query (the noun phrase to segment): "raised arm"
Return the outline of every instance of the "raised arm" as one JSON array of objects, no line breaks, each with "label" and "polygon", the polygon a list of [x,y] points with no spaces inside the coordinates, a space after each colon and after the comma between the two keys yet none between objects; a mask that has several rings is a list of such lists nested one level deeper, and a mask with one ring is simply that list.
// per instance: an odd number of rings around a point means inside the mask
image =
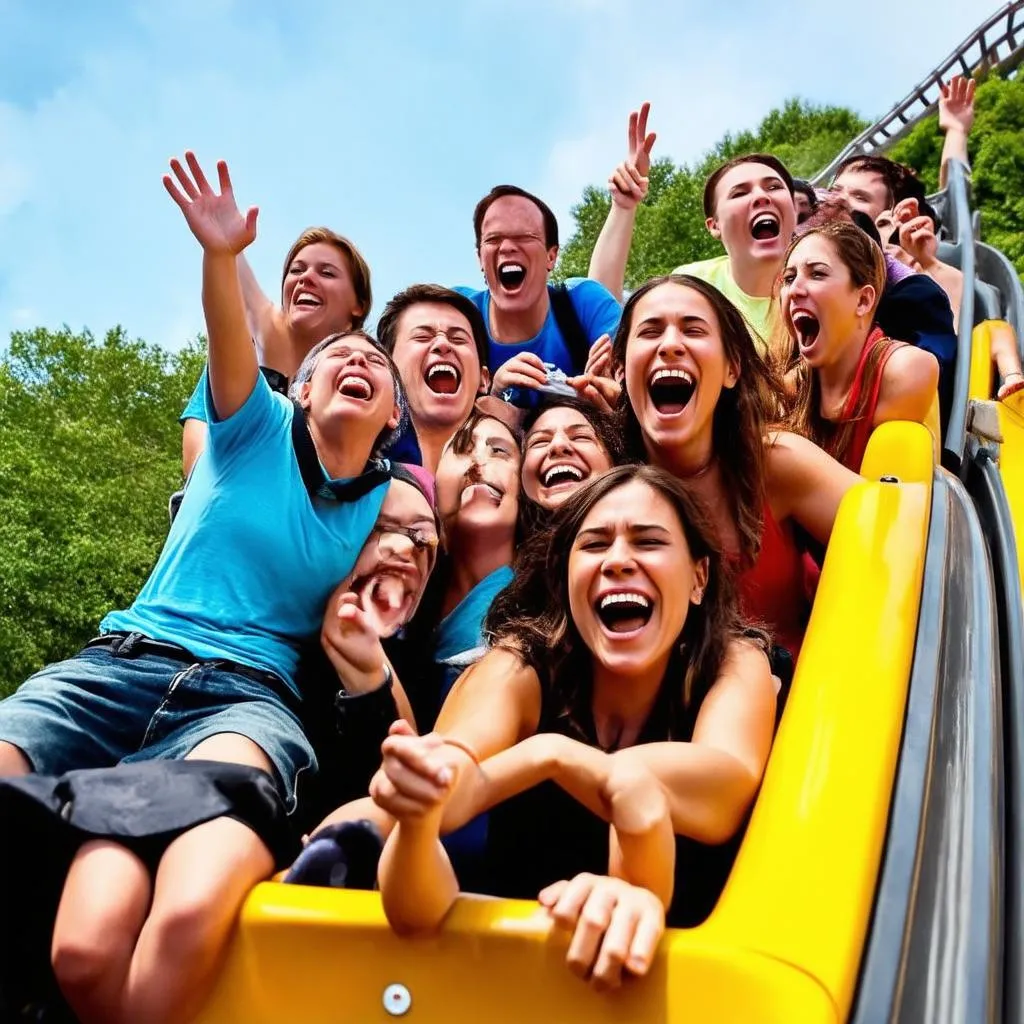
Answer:
[{"label": "raised arm", "polygon": [[626,266],[630,249],[638,205],[646,197],[649,185],[650,155],[657,134],[646,132],[650,103],[645,102],[638,111],[631,112],[628,125],[628,156],[614,171],[608,181],[611,200],[609,214],[596,242],[589,266],[588,276],[604,285],[618,300],[622,301]]},{"label": "raised arm", "polygon": [[214,192],[193,152],[185,152],[186,170],[176,158],[169,163],[174,176],[165,175],[163,181],[166,189],[181,210],[190,229],[203,248],[203,304],[208,336],[208,359],[210,388],[217,417],[223,421],[237,412],[252,393],[258,374],[257,356],[250,340],[236,267],[236,257],[255,239],[258,210],[252,206],[244,216],[236,205],[226,162],[220,160],[217,165],[220,194]]},{"label": "raised arm", "polygon": [[958,160],[969,167],[967,142],[974,118],[974,101],[976,85],[974,80],[957,74],[946,84],[942,85],[938,106],[940,130],[945,134],[940,164],[940,187],[944,188],[947,182],[948,164],[951,160]]}]

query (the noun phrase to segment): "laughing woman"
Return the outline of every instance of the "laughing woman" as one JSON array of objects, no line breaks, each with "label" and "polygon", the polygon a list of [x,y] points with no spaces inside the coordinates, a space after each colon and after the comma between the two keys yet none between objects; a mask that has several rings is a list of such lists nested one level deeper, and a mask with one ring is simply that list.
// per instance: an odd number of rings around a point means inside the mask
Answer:
[{"label": "laughing woman", "polygon": [[383,746],[384,762],[370,789],[375,801],[398,820],[382,855],[379,878],[386,913],[395,928],[406,933],[439,927],[458,893],[458,884],[438,835],[490,807],[485,886],[494,895],[540,898],[557,922],[575,931],[569,965],[601,984],[618,984],[623,970],[642,975],[649,966],[668,906],[672,923],[691,924],[707,915],[727,874],[735,837],[757,791],[771,744],[776,696],[761,644],[745,637],[711,524],[687,486],[657,468],[633,465],[611,470],[573,495],[560,510],[543,552],[518,572],[515,583],[497,601],[487,622],[495,648],[459,681],[442,711],[434,734],[417,738],[399,723]]},{"label": "laughing woman", "polygon": [[[66,776],[50,786],[57,808],[86,828],[97,799],[118,824],[152,825],[153,785],[178,798],[162,828],[151,828],[132,849],[103,837],[82,844],[71,866],[57,913],[51,956],[60,987],[81,1021],[179,1021],[194,1014],[215,976],[220,951],[247,890],[282,861],[258,827],[261,808],[277,822],[295,807],[298,779],[317,765],[300,720],[303,701],[295,679],[300,650],[320,629],[325,604],[340,580],[349,574],[382,506],[388,475],[370,461],[391,439],[403,416],[404,400],[394,365],[367,334],[334,335],[312,349],[295,403],[273,393],[260,373],[245,318],[234,261],[255,237],[257,210],[238,211],[225,163],[218,164],[220,194],[211,187],[192,153],[184,166],[175,159],[163,182],[203,250],[203,303],[209,341],[209,375],[204,397],[210,429],[208,450],[201,458],[154,570],[130,608],[107,615],[96,638],[77,655],[40,671],[0,705],[0,775]],[[75,799],[83,768],[112,768],[110,774],[139,784],[93,789]]]},{"label": "laughing woman", "polygon": [[788,250],[780,291],[781,313],[804,362],[793,417],[793,426],[850,469],[858,471],[873,429],[884,421],[907,420],[925,423],[939,437],[938,395],[939,364],[933,355],[913,346],[887,338],[872,321],[885,284],[886,266],[882,250],[855,224],[838,221],[812,229],[795,241]]},{"label": "laughing woman", "polygon": [[520,540],[530,541],[535,533],[547,525],[552,511],[560,506],[582,485],[611,467],[618,459],[620,447],[614,419],[586,400],[572,397],[547,398],[528,413],[524,421],[523,455],[521,477]]},{"label": "laughing woman", "polygon": [[769,432],[767,409],[778,393],[758,355],[743,317],[712,285],[687,275],[673,275],[647,281],[627,302],[613,348],[613,360],[624,372],[624,431],[627,454],[646,459],[689,482],[711,511],[726,553],[741,570],[739,592],[744,614],[769,626],[777,642],[797,659],[809,610],[805,562],[797,537],[797,526],[822,545],[827,544],[842,497],[859,478],[804,437],[786,432]]}]

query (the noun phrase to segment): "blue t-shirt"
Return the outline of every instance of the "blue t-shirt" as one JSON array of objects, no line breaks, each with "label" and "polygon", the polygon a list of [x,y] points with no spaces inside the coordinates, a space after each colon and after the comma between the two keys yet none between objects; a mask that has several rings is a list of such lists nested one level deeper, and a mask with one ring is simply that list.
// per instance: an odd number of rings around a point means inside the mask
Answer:
[{"label": "blue t-shirt", "polygon": [[293,403],[272,391],[261,373],[246,403],[227,420],[218,420],[207,388],[204,418],[209,425],[208,445],[197,461],[183,499],[155,568],[130,608],[106,615],[100,631],[137,631],[151,637],[181,645],[201,659],[228,659],[277,674],[294,687],[300,645],[319,632],[326,603],[333,590],[351,571],[380,511],[388,484],[383,483],[353,502],[309,495],[301,475],[291,438]]},{"label": "blue t-shirt", "polygon": [[[540,331],[534,338],[511,345],[495,341],[490,333],[489,309],[490,295],[488,290],[476,290],[461,286],[454,289],[471,299],[480,311],[488,330],[489,348],[489,368],[492,374],[509,359],[520,352],[530,352],[539,356],[542,361],[554,364],[570,376],[582,372],[583,366],[574,367],[570,351],[559,329],[553,309],[549,308],[548,314]],[[578,320],[591,346],[604,334],[614,335],[621,316],[621,305],[607,289],[597,281],[583,278],[573,278],[565,283]]]},{"label": "blue t-shirt", "polygon": [[[200,378],[185,408],[179,417],[179,423],[182,424],[191,419],[207,422],[206,396],[208,380],[208,365],[204,367]],[[288,378],[282,373],[271,368],[260,366],[261,372],[267,379],[273,390],[286,395],[288,388]]]}]

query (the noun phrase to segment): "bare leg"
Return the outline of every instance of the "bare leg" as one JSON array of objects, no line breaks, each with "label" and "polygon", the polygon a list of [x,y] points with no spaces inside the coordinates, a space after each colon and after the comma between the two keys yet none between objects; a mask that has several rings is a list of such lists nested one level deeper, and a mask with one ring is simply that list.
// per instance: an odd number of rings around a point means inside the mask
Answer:
[{"label": "bare leg", "polygon": [[151,889],[149,873],[142,861],[129,849],[107,840],[93,840],[80,848],[69,870],[56,917],[51,947],[51,960],[60,988],[77,1016],[86,1024],[93,1021],[114,1024],[122,1019],[121,998],[136,942],[149,908]]},{"label": "bare leg", "polygon": [[364,797],[347,803],[332,812],[316,827],[315,832],[328,825],[351,821],[369,820],[380,830],[381,836],[385,839],[389,836],[395,824],[395,820],[369,797]]},{"label": "bare leg", "polygon": [[32,766],[24,752],[18,746],[6,741],[0,741],[0,777],[5,777],[25,775],[32,773]]},{"label": "bare leg", "polygon": [[[143,927],[132,960],[123,1002],[128,1020],[154,1023],[189,1020],[198,1012],[214,984],[226,944],[245,897],[256,883],[269,877],[275,864],[269,850],[252,830],[232,818],[219,818],[195,827],[177,838],[166,850],[158,868],[151,912]],[[238,734],[220,734],[202,742],[189,754],[190,759],[218,760],[272,770],[271,763],[259,745]]]}]

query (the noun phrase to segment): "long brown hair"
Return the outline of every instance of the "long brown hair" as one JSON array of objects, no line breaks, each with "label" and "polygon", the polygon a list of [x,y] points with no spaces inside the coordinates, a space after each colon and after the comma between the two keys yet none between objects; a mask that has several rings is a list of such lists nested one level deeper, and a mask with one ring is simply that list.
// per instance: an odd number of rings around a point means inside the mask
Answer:
[{"label": "long brown hair", "polygon": [[[874,341],[865,363],[863,379],[865,384],[849,416],[840,421],[827,420],[822,413],[820,376],[804,362],[798,371],[796,398],[792,405],[789,425],[791,429],[806,436],[828,452],[839,462],[843,462],[848,453],[859,421],[866,417],[872,389],[866,383],[874,380],[884,356],[892,343],[886,337]],[[837,257],[846,266],[853,288],[871,286],[875,292],[875,303],[869,314],[873,316],[886,284],[886,265],[882,250],[870,236],[850,220],[838,216],[804,232],[788,246],[784,267],[798,244],[808,237],[819,235],[829,241]]]},{"label": "long brown hair", "polygon": [[730,643],[743,634],[731,570],[724,561],[715,530],[702,503],[687,484],[666,471],[650,465],[632,464],[616,467],[588,482],[556,510],[543,542],[530,546],[529,558],[520,559],[514,581],[494,599],[484,626],[490,643],[510,649],[537,672],[558,713],[576,734],[592,742],[592,658],[569,612],[568,563],[574,540],[591,509],[609,493],[634,481],[642,482],[666,498],[677,514],[693,560],[708,559],[708,580],[701,603],[691,607],[664,677],[656,705],[667,709],[670,736],[687,735],[702,701],[718,677]]},{"label": "long brown hair", "polygon": [[[646,294],[665,284],[681,285],[696,291],[708,300],[716,316],[726,358],[738,371],[735,387],[721,391],[713,417],[714,454],[721,471],[725,495],[739,535],[741,562],[752,565],[759,551],[766,489],[766,466],[765,435],[769,425],[778,421],[784,402],[782,389],[771,369],[758,353],[745,318],[722,293],[706,282],[690,275],[674,274],[651,279],[634,292],[626,302],[613,344],[613,364],[624,371],[628,344],[636,306]],[[649,455],[642,428],[623,385],[618,408],[627,457],[645,461]]]},{"label": "long brown hair", "polygon": [[371,272],[368,263],[355,245],[347,238],[326,227],[310,227],[303,231],[291,246],[285,258],[282,274],[282,295],[291,265],[301,250],[310,245],[318,243],[327,243],[340,252],[346,262],[359,310],[351,316],[351,329],[356,330],[362,328],[369,314],[372,304]]}]

